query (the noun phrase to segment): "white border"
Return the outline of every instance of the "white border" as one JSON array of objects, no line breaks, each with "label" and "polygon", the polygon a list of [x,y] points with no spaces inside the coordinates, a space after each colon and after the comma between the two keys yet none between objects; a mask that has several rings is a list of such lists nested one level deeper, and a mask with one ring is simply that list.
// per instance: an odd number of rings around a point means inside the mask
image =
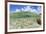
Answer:
[{"label": "white border", "polygon": [[[43,4],[37,4],[25,3],[18,3],[8,2],[7,5],[7,17],[8,15],[7,20],[8,18],[7,25],[8,23],[7,28],[7,32],[12,32],[23,31],[32,31],[39,30],[43,30]],[[14,29],[10,30],[9,27],[10,26],[9,23],[9,8],[10,4],[17,5],[30,5],[41,6],[42,7],[41,10],[42,15],[41,16],[42,23],[41,28],[37,28],[25,29]]]}]

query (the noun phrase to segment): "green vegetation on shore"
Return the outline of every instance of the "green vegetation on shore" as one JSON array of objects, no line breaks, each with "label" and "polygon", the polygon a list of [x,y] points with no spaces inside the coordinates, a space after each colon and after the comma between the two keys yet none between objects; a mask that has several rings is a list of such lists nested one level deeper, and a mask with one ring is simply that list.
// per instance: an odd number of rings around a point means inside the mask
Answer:
[{"label": "green vegetation on shore", "polygon": [[39,20],[40,16],[40,15],[36,13],[32,12],[25,11],[27,12],[22,11],[21,12],[11,13],[10,14],[10,29],[18,29],[31,28],[36,28],[40,26],[39,24],[38,26],[36,19],[38,18]]}]

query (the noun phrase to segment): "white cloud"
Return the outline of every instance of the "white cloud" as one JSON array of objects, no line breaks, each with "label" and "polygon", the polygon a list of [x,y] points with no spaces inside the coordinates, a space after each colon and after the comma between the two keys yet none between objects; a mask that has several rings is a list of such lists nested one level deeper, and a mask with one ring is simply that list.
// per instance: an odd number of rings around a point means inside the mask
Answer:
[{"label": "white cloud", "polygon": [[19,9],[14,10],[16,11],[11,11],[10,13],[20,12],[22,10]]},{"label": "white cloud", "polygon": [[30,6],[26,6],[25,9],[25,11],[30,11],[31,7],[30,9]]},{"label": "white cloud", "polygon": [[22,11],[24,11],[24,8],[21,8]]},{"label": "white cloud", "polygon": [[37,10],[40,10],[40,7],[38,7]]},{"label": "white cloud", "polygon": [[32,8],[29,7],[31,6],[27,6],[24,8],[24,12],[25,11],[37,12],[37,10]]},{"label": "white cloud", "polygon": [[37,10],[32,8],[29,7],[31,6],[27,6],[25,7],[20,9],[16,9],[16,12],[23,11],[32,11],[30,12],[40,13],[37,11],[40,11],[40,7],[37,8]]},{"label": "white cloud", "polygon": [[31,11],[38,14],[40,13],[38,10],[34,9],[31,10]]},{"label": "white cloud", "polygon": [[36,9],[33,9],[29,7],[31,6],[27,6],[25,7],[20,9],[16,9],[16,12],[22,11],[26,11],[37,12]]},{"label": "white cloud", "polygon": [[15,11],[11,11],[10,13],[15,13]]},{"label": "white cloud", "polygon": [[30,10],[33,12],[37,12],[37,10],[35,9]]},{"label": "white cloud", "polygon": [[37,10],[40,11],[41,11],[41,7],[38,7]]},{"label": "white cloud", "polygon": [[30,6],[26,6],[26,7],[20,9],[20,10],[25,11],[30,11],[31,10]]},{"label": "white cloud", "polygon": [[19,12],[20,10],[21,9],[16,9],[16,12]]}]

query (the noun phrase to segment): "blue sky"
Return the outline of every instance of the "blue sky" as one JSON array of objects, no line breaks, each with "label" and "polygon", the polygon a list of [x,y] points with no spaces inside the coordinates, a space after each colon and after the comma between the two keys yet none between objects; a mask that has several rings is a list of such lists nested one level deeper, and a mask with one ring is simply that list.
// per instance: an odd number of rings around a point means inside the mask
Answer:
[{"label": "blue sky", "polygon": [[10,12],[15,12],[19,11],[17,12],[22,11],[30,11],[38,13],[41,11],[41,6],[37,6],[31,5],[15,5],[11,4],[10,7]]}]

